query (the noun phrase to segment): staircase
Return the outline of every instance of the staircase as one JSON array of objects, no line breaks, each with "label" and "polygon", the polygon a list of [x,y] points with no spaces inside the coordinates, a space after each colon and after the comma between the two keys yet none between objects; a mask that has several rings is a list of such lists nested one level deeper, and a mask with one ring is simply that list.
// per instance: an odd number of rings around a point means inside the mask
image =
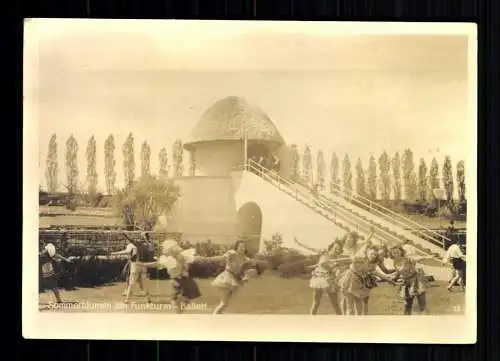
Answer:
[{"label": "staircase", "polygon": [[355,231],[365,237],[374,230],[374,235],[372,239],[375,243],[382,243],[391,245],[399,244],[406,239],[423,255],[441,258],[444,251],[444,244],[447,239],[436,232],[428,229],[401,215],[377,204],[365,198],[354,195],[350,192],[343,189],[339,186],[334,194],[319,193],[315,197],[309,188],[294,182],[288,181],[250,159],[247,164],[238,168],[255,174],[281,191],[287,194],[348,232]]}]

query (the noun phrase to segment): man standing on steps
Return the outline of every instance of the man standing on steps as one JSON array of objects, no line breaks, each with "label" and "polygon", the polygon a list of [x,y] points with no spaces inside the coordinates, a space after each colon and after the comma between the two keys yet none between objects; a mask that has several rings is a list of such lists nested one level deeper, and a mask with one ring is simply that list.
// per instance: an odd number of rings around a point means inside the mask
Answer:
[{"label": "man standing on steps", "polygon": [[279,158],[276,154],[273,154],[273,163],[272,167],[273,171],[279,174],[281,165],[281,162]]}]

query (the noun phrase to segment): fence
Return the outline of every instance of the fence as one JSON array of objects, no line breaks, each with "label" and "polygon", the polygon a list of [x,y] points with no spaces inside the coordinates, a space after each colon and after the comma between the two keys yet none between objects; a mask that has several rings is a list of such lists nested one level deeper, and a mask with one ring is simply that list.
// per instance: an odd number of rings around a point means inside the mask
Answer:
[{"label": "fence", "polygon": [[[65,228],[63,229],[43,229],[39,230],[39,243],[42,245],[48,243],[52,243],[64,256],[81,256],[91,254],[97,255],[102,254],[106,254],[124,249],[129,239],[139,240],[141,236],[142,232],[138,231],[91,229],[77,229]],[[233,242],[229,242],[225,244],[215,243],[210,241],[211,237],[216,235],[203,235],[183,234],[175,232],[170,233],[162,232],[148,232],[150,240],[158,244],[158,243],[168,238],[176,239],[180,244],[186,248],[195,247],[200,255],[209,256],[221,253],[232,247]]]}]

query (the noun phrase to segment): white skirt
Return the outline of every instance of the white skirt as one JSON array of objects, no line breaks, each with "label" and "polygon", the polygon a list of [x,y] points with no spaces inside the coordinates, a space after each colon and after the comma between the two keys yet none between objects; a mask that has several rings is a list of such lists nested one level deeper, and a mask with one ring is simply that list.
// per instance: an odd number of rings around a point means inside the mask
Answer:
[{"label": "white skirt", "polygon": [[309,284],[310,288],[317,289],[321,289],[326,291],[335,292],[336,288],[335,283],[333,277],[329,274],[324,272],[320,272],[314,271],[311,279]]},{"label": "white skirt", "polygon": [[212,283],[212,286],[216,287],[232,289],[236,289],[243,285],[242,284],[242,283],[236,279],[236,278],[232,273],[227,270],[225,270],[217,276]]}]

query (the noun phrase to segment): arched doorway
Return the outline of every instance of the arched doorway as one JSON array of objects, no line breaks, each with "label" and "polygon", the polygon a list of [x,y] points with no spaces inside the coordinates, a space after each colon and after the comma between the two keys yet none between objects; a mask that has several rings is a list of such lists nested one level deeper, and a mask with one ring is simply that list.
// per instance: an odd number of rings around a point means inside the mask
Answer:
[{"label": "arched doorway", "polygon": [[237,212],[237,216],[236,233],[239,238],[248,242],[248,250],[253,253],[257,252],[260,244],[261,233],[262,229],[262,212],[259,206],[253,202],[247,202]]}]

